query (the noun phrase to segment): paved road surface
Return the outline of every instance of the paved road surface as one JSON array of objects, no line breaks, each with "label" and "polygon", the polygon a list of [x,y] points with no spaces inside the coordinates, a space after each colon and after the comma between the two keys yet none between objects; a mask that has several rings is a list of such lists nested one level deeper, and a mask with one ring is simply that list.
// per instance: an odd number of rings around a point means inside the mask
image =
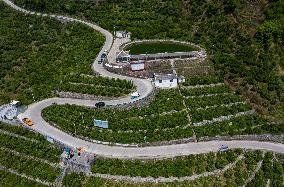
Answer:
[{"label": "paved road surface", "polygon": [[[182,155],[205,153],[212,151],[217,151],[222,144],[226,144],[231,148],[240,148],[276,151],[274,152],[284,153],[284,144],[279,144],[267,142],[247,141],[217,141],[203,142],[161,146],[141,147],[123,147],[102,145],[89,142],[79,139],[61,131],[45,122],[41,116],[41,110],[54,103],[59,104],[71,104],[94,107],[96,101],[92,100],[85,100],[66,98],[49,98],[36,103],[31,104],[26,112],[20,115],[19,118],[28,117],[32,119],[35,125],[32,126],[32,128],[42,134],[53,137],[56,140],[73,147],[85,147],[89,152],[93,152],[101,156],[117,158],[159,158],[172,157]],[[84,21],[63,16],[50,15],[32,12],[23,9],[15,5],[11,2],[7,0],[2,0],[15,9],[22,12],[30,14],[36,14],[42,16],[56,17],[85,24],[97,31],[101,32],[105,36],[106,40],[102,49],[92,67],[93,70],[100,73],[103,77],[111,77],[123,79],[132,80],[137,87],[138,92],[140,92],[142,98],[147,96],[152,91],[153,87],[150,81],[142,79],[132,78],[111,73],[104,69],[103,66],[98,64],[97,61],[104,50],[110,50],[113,39],[112,34],[96,25]],[[110,101],[104,101],[108,104],[113,105],[131,102],[129,97],[119,99]]]}]

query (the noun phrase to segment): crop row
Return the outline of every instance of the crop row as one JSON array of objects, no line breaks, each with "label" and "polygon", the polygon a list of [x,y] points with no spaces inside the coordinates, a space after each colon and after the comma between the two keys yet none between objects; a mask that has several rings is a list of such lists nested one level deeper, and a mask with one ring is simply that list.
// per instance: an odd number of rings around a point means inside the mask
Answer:
[{"label": "crop row", "polygon": [[91,118],[88,120],[92,120],[94,118],[111,120],[111,118],[116,119],[114,120],[135,117],[141,117],[154,115],[175,110],[175,111],[179,111],[184,109],[181,96],[177,90],[162,90],[155,93],[155,97],[153,101],[146,107],[140,107],[128,109],[100,109],[100,110],[84,107],[72,105],[59,105],[61,106],[54,105],[45,109],[44,109],[43,113],[49,113],[52,115],[60,113],[64,118],[68,119],[72,118],[72,120],[76,120],[81,113],[84,117]]},{"label": "crop row", "polygon": [[211,171],[223,168],[228,164],[232,162],[236,159],[238,154],[240,154],[241,150],[231,150],[225,153],[211,153],[207,154],[191,155],[184,157],[177,157],[173,159],[169,159],[152,161],[129,160],[111,159],[105,159],[101,158],[97,159],[92,167],[92,173],[99,173],[116,175],[131,176],[138,176],[145,177],[149,176],[156,177],[176,177],[189,176],[194,174],[198,174],[202,173],[206,171]]},{"label": "crop row", "polygon": [[223,79],[217,76],[213,75],[211,76],[200,76],[188,78],[186,80],[184,84],[183,82],[183,86],[200,85],[216,84],[217,83],[223,82]]},{"label": "crop row", "polygon": [[120,120],[118,119],[111,121],[110,119],[109,124],[110,129],[115,130],[123,130],[121,131],[128,130],[143,130],[158,129],[169,128],[173,128],[177,126],[185,126],[188,122],[187,116],[186,112],[182,112],[178,113],[175,113],[161,116],[159,115],[152,116],[142,119],[133,119],[129,118]]},{"label": "crop row", "polygon": [[[169,128],[173,128],[177,126],[183,126],[187,124],[187,114],[184,112],[179,112],[181,113],[176,113],[164,115],[156,115],[143,118],[119,118],[119,116],[110,117],[104,118],[98,118],[95,116],[86,116],[84,119],[84,124],[80,115],[72,116],[73,120],[72,118],[67,119],[70,122],[64,125],[69,126],[70,126],[70,123],[74,123],[79,126],[93,127],[93,119],[107,120],[109,124],[109,129],[110,129],[114,131],[139,130],[145,130]],[[66,118],[62,117],[60,113],[52,113],[55,115],[44,113],[44,115],[48,120],[53,122],[57,124],[61,120],[57,118],[62,118],[66,121]]]},{"label": "crop row", "polygon": [[257,172],[255,177],[247,186],[251,187],[254,186],[267,186],[267,181],[270,180],[270,186],[283,186],[284,181],[283,174],[284,176],[284,171],[283,164],[275,162],[273,162],[273,155],[271,152],[267,152],[269,153],[266,153],[264,158],[263,161],[262,166],[258,172]]},{"label": "crop row", "polygon": [[182,89],[181,92],[184,96],[194,96],[206,94],[211,94],[226,93],[230,91],[229,87],[226,85],[219,85],[221,86],[217,85],[219,86],[209,87],[196,88],[186,89]]},{"label": "crop row", "polygon": [[21,126],[17,126],[11,125],[4,123],[0,122],[0,129],[12,133],[29,138],[34,139],[40,141],[46,141],[46,139],[41,134],[33,132],[30,130]]},{"label": "crop row", "polygon": [[75,75],[69,75],[64,78],[64,82],[85,83],[83,84],[94,84],[98,86],[105,86],[114,87],[118,87],[122,89],[132,89],[135,87],[133,83],[133,82],[125,80],[118,79],[112,78],[107,78],[99,76],[87,75],[83,75],[77,74]]},{"label": "crop row", "polygon": [[6,171],[0,170],[0,186],[7,187],[24,186],[31,186],[40,187],[44,187],[45,185],[32,181],[23,177],[19,176],[16,175]]},{"label": "crop row", "polygon": [[[246,181],[252,174],[255,170],[258,162],[263,160],[262,152],[258,151],[248,151],[244,153],[244,158],[236,163],[236,165],[230,168],[223,173],[213,175],[205,177],[201,177],[191,181],[187,181],[181,182],[176,181],[168,183],[140,183],[139,186],[143,187],[156,186],[162,187],[173,186],[191,186],[195,187],[204,186],[240,186],[244,185]],[[247,186],[266,186],[267,179],[270,179],[271,186],[283,186],[283,166],[277,161],[273,157],[271,152],[265,154],[263,165],[260,170],[257,174],[254,180],[252,180]],[[71,173],[65,176],[63,183],[66,186],[70,186],[74,184],[78,186],[91,186],[92,184],[96,184],[102,186],[112,186],[119,187],[117,186],[133,187],[138,185],[126,181],[117,181],[99,178],[100,177],[88,177],[82,174]],[[198,167],[199,163],[195,166]],[[120,169],[120,171],[124,169]]]},{"label": "crop row", "polygon": [[19,173],[23,173],[27,175],[35,177],[45,181],[52,182],[56,179],[60,172],[60,169],[56,169],[45,163],[21,157],[7,151],[0,150],[0,165],[4,166],[8,168],[13,169],[19,172]]},{"label": "crop row", "polygon": [[[171,186],[192,186],[196,187],[203,186],[240,186],[244,185],[244,183],[251,175],[254,171],[258,162],[262,160],[262,151],[245,151],[243,159],[238,161],[236,165],[224,172],[218,175],[213,175],[205,177],[201,177],[197,179],[190,181],[179,182],[177,181],[166,183],[141,183],[138,185],[142,187],[155,186],[164,186],[162,187]],[[121,186],[132,187],[137,186],[137,183],[131,183],[127,181],[117,181],[99,178],[100,177],[86,177],[85,175],[72,173],[73,174],[66,175],[63,182],[64,186],[70,186],[73,184],[80,186],[89,186],[92,184],[96,184],[102,186]],[[273,161],[273,169],[269,171],[271,175],[272,172],[277,173],[275,178],[279,177],[277,182],[283,182],[283,177],[281,180],[280,176],[283,175],[283,169],[280,168],[281,165],[271,158],[268,160]],[[266,186],[264,185],[258,185],[253,180],[252,186]],[[266,182],[269,177],[270,176],[262,175]],[[121,172],[127,169],[119,168],[117,172]],[[147,169],[141,168],[141,173]],[[196,167],[203,164],[196,163]],[[274,184],[279,184],[277,186],[281,186],[280,183],[271,183]],[[210,153],[205,156],[210,157],[211,153]],[[139,173],[135,170],[132,170],[136,173]],[[188,167],[187,165],[180,167]],[[213,163],[213,160],[208,162]],[[187,175],[190,176],[191,172]]]},{"label": "crop row", "polygon": [[184,109],[182,102],[182,98],[179,94],[177,90],[171,90],[167,91],[161,91],[157,93],[154,101],[152,101],[148,107],[136,108],[128,109],[130,110],[124,109],[125,110],[117,109],[95,109],[84,107],[72,105],[54,105],[44,109],[43,112],[43,116],[48,119],[52,119],[57,116],[61,117],[65,119],[71,123],[77,123],[82,122],[82,117],[87,124],[92,124],[93,119],[107,120],[115,124],[117,121],[126,120],[129,118],[149,118],[154,115],[154,116],[158,116],[160,114],[164,112],[177,111]]},{"label": "crop row", "polygon": [[29,155],[48,160],[52,162],[58,162],[61,151],[60,149],[53,146],[51,146],[46,142],[38,142],[40,143],[32,142],[27,140],[21,139],[7,135],[3,134],[0,134],[0,146],[3,147],[15,150],[15,151]]},{"label": "crop row", "polygon": [[219,175],[215,175],[207,177],[200,178],[196,180],[187,183],[188,186],[236,186],[240,186],[244,185],[246,180],[250,177],[252,173],[255,169],[257,164],[262,158],[261,152],[257,151],[255,152],[245,152],[245,158],[237,162],[235,166],[234,167],[229,169],[223,173]]},{"label": "crop row", "polygon": [[122,96],[120,95],[125,95],[131,93],[131,90],[127,89],[123,89],[118,87],[103,87],[85,84],[77,84],[67,83],[63,83],[59,85],[58,88],[61,91],[72,92],[86,94],[102,96],[115,97]]},{"label": "crop row", "polygon": [[284,131],[284,125],[282,124],[270,124],[264,119],[256,115],[253,115],[249,116],[241,116],[231,120],[212,124],[207,126],[195,127],[194,130],[198,137],[210,136],[225,135],[230,135],[230,136],[242,134],[263,134],[267,133],[278,134]]},{"label": "crop row", "polygon": [[[80,124],[73,125],[68,121],[63,118],[56,118],[56,120],[51,121],[56,124],[59,128],[68,133],[79,136],[89,138],[87,139],[94,140],[103,141],[115,143],[144,143],[144,137],[147,136],[147,142],[167,141],[185,138],[189,138],[193,135],[192,129],[172,128],[166,129],[168,128],[155,130],[153,129],[144,130],[130,131],[111,131],[106,129],[102,129],[95,127],[91,127],[83,126]],[[45,118],[45,120],[51,122],[50,120]]]},{"label": "crop row", "polygon": [[242,100],[240,96],[236,95],[217,95],[215,96],[211,96],[205,97],[207,96],[200,98],[189,98],[185,100],[186,104],[189,108],[203,108],[207,106],[220,105],[224,104],[228,104],[237,102],[241,102]]},{"label": "crop row", "polygon": [[252,108],[248,105],[240,104],[241,105],[226,107],[227,106],[222,106],[215,108],[211,108],[204,110],[191,110],[192,118],[192,122],[200,122],[206,120],[211,120],[214,118],[218,118],[216,117],[231,115],[241,112],[247,111],[251,109]]}]

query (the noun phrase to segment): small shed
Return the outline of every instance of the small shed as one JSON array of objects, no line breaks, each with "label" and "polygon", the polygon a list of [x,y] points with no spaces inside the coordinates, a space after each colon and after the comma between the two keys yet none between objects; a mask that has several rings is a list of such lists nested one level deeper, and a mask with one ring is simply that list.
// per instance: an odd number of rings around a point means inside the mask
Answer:
[{"label": "small shed", "polygon": [[123,50],[119,52],[116,54],[116,61],[119,62],[129,62],[130,58],[130,56],[129,51],[125,51]]},{"label": "small shed", "polygon": [[178,76],[174,74],[154,74],[154,83],[155,87],[162,88],[176,88],[178,85]]},{"label": "small shed", "polygon": [[145,62],[141,60],[137,61],[134,61],[130,62],[130,67],[131,71],[143,71],[145,68]]}]

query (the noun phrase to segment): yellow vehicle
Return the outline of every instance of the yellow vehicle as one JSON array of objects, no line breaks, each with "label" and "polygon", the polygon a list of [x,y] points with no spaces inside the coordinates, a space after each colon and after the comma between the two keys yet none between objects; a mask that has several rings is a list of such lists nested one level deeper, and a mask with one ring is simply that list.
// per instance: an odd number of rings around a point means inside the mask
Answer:
[{"label": "yellow vehicle", "polygon": [[29,126],[32,126],[33,124],[34,123],[30,120],[32,119],[27,118],[23,118],[23,122]]}]

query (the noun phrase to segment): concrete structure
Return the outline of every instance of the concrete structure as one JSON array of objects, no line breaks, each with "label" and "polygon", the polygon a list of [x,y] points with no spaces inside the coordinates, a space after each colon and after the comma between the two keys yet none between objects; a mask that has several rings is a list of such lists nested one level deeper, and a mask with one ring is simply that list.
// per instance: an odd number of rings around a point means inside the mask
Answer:
[{"label": "concrete structure", "polygon": [[154,74],[154,83],[155,87],[162,88],[176,88],[178,85],[178,77],[176,75],[172,74]]},{"label": "concrete structure", "polygon": [[166,53],[161,53],[151,54],[147,54],[131,55],[130,58],[132,60],[149,60],[166,59],[176,59],[193,58],[202,58],[206,57],[206,54],[204,54],[201,52],[195,51],[191,51],[193,52],[184,52]]},{"label": "concrete structure", "polygon": [[18,112],[17,105],[18,101],[13,101],[9,104],[8,104],[0,106],[0,121],[12,120],[16,118],[18,114]]},{"label": "concrete structure", "polygon": [[68,151],[66,148],[61,155],[60,160],[60,165],[64,167],[68,166],[67,167],[73,172],[77,172],[78,173],[82,172],[89,173],[91,172],[91,166],[93,163],[95,159],[95,155],[93,154],[88,153],[84,151],[81,151],[77,149],[73,150],[68,148]]},{"label": "concrete structure", "polygon": [[130,59],[129,51],[125,51],[123,50],[119,52],[117,52],[116,57],[116,62],[119,62],[128,63]]}]

